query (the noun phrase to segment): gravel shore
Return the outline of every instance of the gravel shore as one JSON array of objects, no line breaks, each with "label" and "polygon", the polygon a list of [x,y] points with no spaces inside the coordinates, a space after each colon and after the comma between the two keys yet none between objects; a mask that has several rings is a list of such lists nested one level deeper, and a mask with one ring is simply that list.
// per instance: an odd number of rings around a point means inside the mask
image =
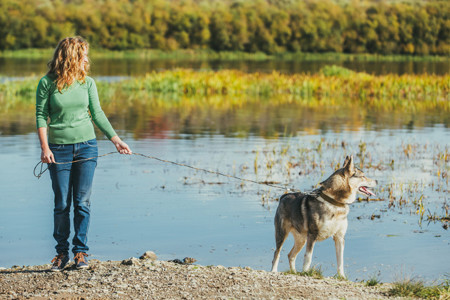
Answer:
[{"label": "gravel shore", "polygon": [[90,268],[85,270],[75,270],[71,264],[62,272],[49,272],[50,265],[16,267],[0,270],[0,299],[115,299],[119,298],[142,299],[382,299],[389,298],[387,294],[388,285],[379,285],[375,287],[369,287],[361,283],[338,280],[333,278],[315,279],[308,277],[254,270],[247,268],[215,266],[204,266],[146,259],[131,258],[123,261],[108,261],[90,260]]}]

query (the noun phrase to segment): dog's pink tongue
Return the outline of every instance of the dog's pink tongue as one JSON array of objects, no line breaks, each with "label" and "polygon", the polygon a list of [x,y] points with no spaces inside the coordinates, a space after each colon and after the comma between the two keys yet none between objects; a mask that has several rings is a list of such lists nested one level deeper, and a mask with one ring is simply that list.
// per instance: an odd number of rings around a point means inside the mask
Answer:
[{"label": "dog's pink tongue", "polygon": [[360,190],[364,193],[368,195],[375,196],[375,194],[364,186],[360,187]]}]

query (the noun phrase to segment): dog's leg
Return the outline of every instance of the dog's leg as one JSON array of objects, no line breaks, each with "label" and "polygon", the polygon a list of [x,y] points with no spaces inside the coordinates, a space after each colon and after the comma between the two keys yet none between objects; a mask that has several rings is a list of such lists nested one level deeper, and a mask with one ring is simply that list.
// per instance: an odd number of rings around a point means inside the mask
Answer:
[{"label": "dog's leg", "polygon": [[286,234],[280,241],[279,243],[278,239],[276,244],[277,244],[272,263],[272,272],[277,272],[278,264],[280,256],[280,252],[282,248],[282,246],[287,237],[288,234]]},{"label": "dog's leg", "polygon": [[333,238],[335,242],[336,255],[337,263],[337,269],[338,275],[345,278],[344,270],[343,261],[344,250],[345,240],[343,236],[335,235]]},{"label": "dog's leg", "polygon": [[306,251],[304,257],[303,271],[305,272],[309,270],[311,263],[312,259],[312,255],[317,236],[312,234],[308,234],[307,239],[307,244]]},{"label": "dog's leg", "polygon": [[288,255],[290,268],[291,272],[296,273],[295,264],[297,255],[302,249],[303,248],[306,241],[306,237],[303,235],[294,230],[292,231],[291,231],[294,237],[294,245],[292,249]]},{"label": "dog's leg", "polygon": [[276,249],[274,255],[274,257],[272,263],[272,272],[277,272],[278,264],[280,256],[280,252],[282,248],[282,246],[286,239],[289,233],[289,231],[284,228],[282,222],[279,217],[280,216],[276,215],[275,220],[275,231]]}]

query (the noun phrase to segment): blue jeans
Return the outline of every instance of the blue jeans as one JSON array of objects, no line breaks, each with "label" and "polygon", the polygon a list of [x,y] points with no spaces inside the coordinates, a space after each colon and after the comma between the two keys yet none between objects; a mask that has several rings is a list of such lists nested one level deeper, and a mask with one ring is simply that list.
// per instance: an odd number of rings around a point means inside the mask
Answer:
[{"label": "blue jeans", "polygon": [[90,220],[90,198],[94,173],[97,163],[98,148],[96,139],[91,140],[74,144],[49,144],[50,148],[54,155],[56,162],[67,162],[94,157],[96,158],[80,162],[61,164],[49,164],[49,168],[54,194],[54,231],[53,235],[57,243],[56,250],[58,254],[68,254],[69,249],[70,221],[70,214],[71,204],[73,201],[74,217],[74,229],[75,233],[72,242],[73,247],[71,252],[75,253],[88,251],[87,240],[87,236]]}]

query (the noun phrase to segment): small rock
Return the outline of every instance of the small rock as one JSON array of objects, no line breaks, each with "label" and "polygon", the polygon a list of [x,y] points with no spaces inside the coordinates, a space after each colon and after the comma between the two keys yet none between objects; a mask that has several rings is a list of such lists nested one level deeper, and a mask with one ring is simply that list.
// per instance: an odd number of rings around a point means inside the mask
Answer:
[{"label": "small rock", "polygon": [[195,258],[185,257],[183,260],[184,264],[192,264],[196,262],[197,260]]},{"label": "small rock", "polygon": [[167,261],[173,263],[178,264],[187,265],[195,263],[197,260],[193,258],[187,257],[186,256],[183,260],[177,259]]},{"label": "small rock", "polygon": [[182,261],[179,259],[173,259],[175,260],[170,260],[168,261],[176,264],[184,264],[183,261]]},{"label": "small rock", "polygon": [[157,257],[155,253],[151,251],[146,251],[141,257],[140,255],[140,259],[146,259],[154,261],[157,260]]},{"label": "small rock", "polygon": [[120,263],[123,265],[135,265],[140,261],[137,258],[133,257],[130,258],[125,260],[124,260]]}]

